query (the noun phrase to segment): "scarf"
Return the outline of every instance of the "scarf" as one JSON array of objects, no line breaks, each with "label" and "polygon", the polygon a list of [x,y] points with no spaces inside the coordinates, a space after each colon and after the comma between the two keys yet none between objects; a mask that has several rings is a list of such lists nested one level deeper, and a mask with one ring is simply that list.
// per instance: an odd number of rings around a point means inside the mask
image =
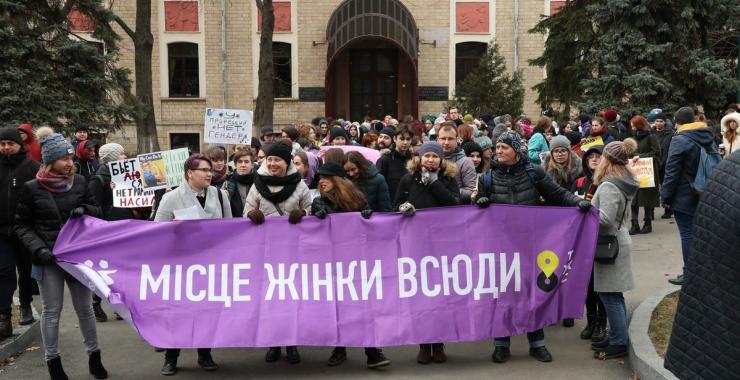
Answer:
[{"label": "scarf", "polygon": [[238,183],[238,184],[245,185],[248,189],[253,184],[254,180],[254,174],[255,173],[251,172],[245,175],[239,175],[235,170],[232,174],[232,179]]},{"label": "scarf", "polygon": [[48,191],[54,193],[61,193],[69,191],[72,187],[74,182],[74,175],[62,175],[50,172],[45,172],[42,166],[36,174],[36,179],[41,186]]},{"label": "scarf", "polygon": [[212,173],[212,182],[217,183],[223,183],[225,180],[228,173],[228,165],[224,165],[223,169],[220,171],[213,170]]},{"label": "scarf", "polygon": [[[297,185],[302,179],[298,173],[294,172],[295,173],[280,177],[270,176],[257,173],[254,178],[254,185],[262,197],[273,203],[275,206],[281,203],[290,197],[296,189]],[[282,186],[282,189],[276,192],[272,192],[267,186]]]}]

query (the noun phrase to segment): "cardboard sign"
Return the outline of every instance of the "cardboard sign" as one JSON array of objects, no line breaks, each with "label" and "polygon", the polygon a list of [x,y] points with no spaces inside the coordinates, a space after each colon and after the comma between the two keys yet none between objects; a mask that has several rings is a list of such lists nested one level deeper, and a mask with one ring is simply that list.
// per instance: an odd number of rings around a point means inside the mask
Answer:
[{"label": "cardboard sign", "polygon": [[143,188],[153,190],[170,187],[178,186],[184,181],[184,163],[189,156],[187,148],[180,148],[173,150],[156,152],[138,155],[137,159],[139,163]]},{"label": "cardboard sign", "polygon": [[600,135],[596,137],[592,137],[584,138],[581,143],[581,149],[584,153],[585,152],[590,148],[594,146],[602,145],[603,146],[604,144],[603,139]]},{"label": "cardboard sign", "polygon": [[233,144],[251,144],[253,120],[253,112],[244,110],[207,108],[205,114],[205,124],[204,141],[208,143]]},{"label": "cardboard sign", "polygon": [[109,171],[110,169],[113,195],[113,206],[119,208],[132,208],[147,207],[151,206],[154,200],[154,190],[144,189],[138,159],[132,158],[108,163]]},{"label": "cardboard sign", "polygon": [[635,176],[640,185],[640,188],[652,188],[656,186],[655,181],[654,169],[653,164],[653,158],[642,158],[635,160],[631,160],[629,166],[630,169]]}]

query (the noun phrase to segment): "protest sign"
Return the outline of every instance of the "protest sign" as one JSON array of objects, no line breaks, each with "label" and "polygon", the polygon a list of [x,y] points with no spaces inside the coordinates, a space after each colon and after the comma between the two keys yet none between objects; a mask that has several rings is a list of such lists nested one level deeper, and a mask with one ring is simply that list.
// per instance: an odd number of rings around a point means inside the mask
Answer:
[{"label": "protest sign", "polygon": [[[168,222],[128,221],[107,222],[89,217],[72,219],[64,225],[53,251],[62,268],[110,302],[112,308],[128,319],[149,344],[161,348],[258,347],[298,345],[376,347],[421,343],[473,341],[521,334],[554,324],[565,318],[582,318],[599,226],[597,209],[584,213],[574,208],[493,205],[487,209],[465,206],[419,210],[411,218],[395,213],[376,213],[367,221],[357,213],[330,214],[325,220],[309,217],[292,226],[285,217],[269,217],[263,225],[255,225],[243,218]],[[572,233],[562,234],[563,225]]]},{"label": "protest sign", "polygon": [[205,124],[204,141],[208,143],[235,144],[250,144],[251,142],[253,119],[253,112],[244,110],[207,108],[205,114]]},{"label": "protest sign", "polygon": [[162,152],[161,151],[165,168],[167,186],[170,187],[179,186],[184,180],[184,164],[189,156],[188,148],[180,148]]},{"label": "protest sign", "polygon": [[596,137],[588,137],[583,139],[580,147],[583,152],[585,152],[593,146],[604,145],[602,136],[598,136]]},{"label": "protest sign", "polygon": [[111,174],[111,182],[113,185],[113,206],[120,208],[130,208],[147,207],[152,206],[154,199],[154,191],[143,187],[143,182],[138,159],[132,158],[107,163]]},{"label": "protest sign", "polygon": [[190,155],[186,147],[177,149],[137,155],[141,174],[143,187],[147,189],[152,190],[178,186],[184,181],[184,163]]},{"label": "protest sign", "polygon": [[640,185],[640,188],[651,188],[655,187],[655,176],[652,156],[647,158],[640,158],[636,160],[631,160],[629,167],[632,172],[635,176]]},{"label": "protest sign", "polygon": [[340,149],[346,153],[354,151],[361,153],[367,160],[375,164],[380,157],[380,152],[377,150],[364,147],[360,146],[348,145],[340,145],[336,146],[326,145],[322,145],[320,148],[321,151],[325,151],[329,149],[336,148]]}]

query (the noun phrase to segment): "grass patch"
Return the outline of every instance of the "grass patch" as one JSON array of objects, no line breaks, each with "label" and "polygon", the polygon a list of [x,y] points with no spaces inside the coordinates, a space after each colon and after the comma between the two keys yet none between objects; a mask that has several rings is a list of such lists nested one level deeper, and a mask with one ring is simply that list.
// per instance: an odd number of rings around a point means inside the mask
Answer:
[{"label": "grass patch", "polygon": [[665,357],[672,329],[673,322],[675,318],[679,294],[679,290],[666,296],[653,311],[648,332],[648,334],[658,354],[661,358]]}]

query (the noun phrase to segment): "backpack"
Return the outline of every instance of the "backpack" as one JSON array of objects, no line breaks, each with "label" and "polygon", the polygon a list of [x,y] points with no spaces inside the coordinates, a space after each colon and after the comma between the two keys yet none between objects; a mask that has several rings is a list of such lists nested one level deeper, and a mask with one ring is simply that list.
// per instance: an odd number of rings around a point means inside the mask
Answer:
[{"label": "backpack", "polygon": [[[492,189],[492,170],[488,170],[483,176],[483,187],[484,193],[490,193]],[[531,163],[525,165],[525,171],[529,178],[531,183],[536,187],[538,183],[536,175],[534,168]]]},{"label": "backpack", "polygon": [[688,175],[684,170],[684,175],[691,187],[692,195],[698,199],[704,190],[710,174],[715,167],[722,159],[718,152],[713,144],[708,148],[702,146],[692,139],[687,139],[692,142],[700,151],[700,158],[696,175],[693,180]]}]

